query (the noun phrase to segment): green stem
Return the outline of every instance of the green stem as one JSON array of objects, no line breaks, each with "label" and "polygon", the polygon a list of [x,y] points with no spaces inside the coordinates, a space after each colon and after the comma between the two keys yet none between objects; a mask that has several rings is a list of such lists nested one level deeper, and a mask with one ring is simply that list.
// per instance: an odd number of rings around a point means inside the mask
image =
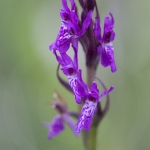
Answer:
[{"label": "green stem", "polygon": [[91,125],[89,135],[88,141],[89,145],[88,143],[89,147],[89,150],[96,150],[96,143],[97,143],[96,139],[97,135],[97,127],[99,126]]}]

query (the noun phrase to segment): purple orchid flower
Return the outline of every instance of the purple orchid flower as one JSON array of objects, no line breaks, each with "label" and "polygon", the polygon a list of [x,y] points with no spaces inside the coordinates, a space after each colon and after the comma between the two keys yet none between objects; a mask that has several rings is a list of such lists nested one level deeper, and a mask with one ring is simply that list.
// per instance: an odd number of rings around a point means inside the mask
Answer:
[{"label": "purple orchid flower", "polygon": [[114,57],[114,50],[113,43],[112,43],[115,37],[115,32],[113,31],[114,25],[114,19],[112,14],[110,12],[110,17],[112,18],[106,17],[105,16],[104,25],[104,30],[103,37],[101,37],[101,30],[98,18],[95,18],[95,23],[94,32],[96,37],[100,43],[101,45],[102,46],[98,47],[98,50],[100,50],[101,56],[101,64],[105,67],[109,66],[111,67],[111,71],[114,72],[117,70]]},{"label": "purple orchid flower", "polygon": [[82,109],[81,114],[78,121],[76,125],[76,132],[79,133],[80,133],[81,129],[84,128],[86,130],[90,130],[90,126],[92,122],[93,117],[96,110],[97,104],[97,103],[101,101],[104,96],[109,93],[115,88],[111,86],[109,90],[105,90],[102,94],[99,95],[99,91],[97,87],[97,85],[95,81],[93,81],[89,91],[86,96],[85,104],[84,105]]},{"label": "purple orchid flower", "polygon": [[85,93],[89,90],[88,89],[86,85],[82,79],[82,70],[78,68],[77,59],[76,61],[77,56],[74,56],[74,63],[72,60],[66,53],[64,53],[59,56],[57,54],[55,50],[54,53],[58,62],[60,63],[62,67],[61,69],[66,76],[67,76],[68,80],[69,83],[71,87],[74,94],[74,95],[76,102],[76,103],[81,104],[82,102],[81,103],[81,98],[84,97]]},{"label": "purple orchid flower", "polygon": [[61,133],[64,129],[65,128],[64,125],[61,115],[58,115],[54,117],[52,121],[53,122],[45,122],[44,121],[43,126],[49,128],[49,130],[47,136],[48,139],[52,139],[52,137],[56,136]]},{"label": "purple orchid flower", "polygon": [[81,30],[78,24],[79,21],[78,16],[76,9],[76,5],[74,1],[75,0],[70,0],[71,4],[71,11],[68,7],[67,4],[67,0],[62,0],[63,9],[60,10],[60,15],[62,19],[62,21],[58,35],[55,42],[50,45],[49,48],[51,50],[59,50],[60,53],[66,53],[70,46],[70,42],[76,49],[77,51],[78,47],[78,38],[84,34],[90,24],[92,20],[92,11],[89,11],[89,12],[82,25],[82,26]]},{"label": "purple orchid flower", "polygon": [[78,135],[75,130],[75,124],[73,120],[70,116],[68,110],[68,108],[57,101],[55,100],[52,104],[53,108],[54,108],[60,113],[54,117],[52,121],[53,122],[44,122],[43,125],[44,127],[49,128],[49,130],[47,136],[48,139],[52,139],[55,136],[59,135],[65,128],[65,123],[67,124],[74,134],[74,135],[78,136]]}]

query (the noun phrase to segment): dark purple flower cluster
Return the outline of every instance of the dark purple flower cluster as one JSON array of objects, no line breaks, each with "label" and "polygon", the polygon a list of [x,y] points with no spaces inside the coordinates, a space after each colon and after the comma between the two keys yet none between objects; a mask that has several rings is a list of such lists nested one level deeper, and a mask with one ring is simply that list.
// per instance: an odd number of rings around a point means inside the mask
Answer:
[{"label": "dark purple flower cluster", "polygon": [[[44,123],[44,127],[45,126],[49,128],[48,137],[50,139],[58,134],[64,130],[64,122],[69,126],[75,135],[78,135],[82,129],[90,130],[90,126],[92,122],[93,117],[96,111],[98,102],[100,102],[103,97],[112,91],[115,87],[110,87],[110,89],[105,91],[100,94],[99,90],[95,81],[93,81],[90,87],[83,81],[82,76],[82,70],[78,66],[78,42],[82,42],[81,43],[86,53],[86,57],[92,62],[96,60],[101,60],[101,64],[105,67],[110,66],[112,72],[116,72],[116,67],[114,58],[114,54],[113,41],[115,37],[115,32],[113,31],[114,23],[114,19],[112,14],[110,12],[110,18],[105,16],[103,35],[101,33],[100,21],[98,15],[95,19],[95,23],[92,19],[92,14],[93,10],[86,9],[82,14],[81,22],[77,12],[77,8],[74,0],[70,0],[71,8],[69,8],[67,4],[67,0],[62,0],[62,4],[63,8],[60,11],[60,15],[62,19],[60,29],[57,37],[54,43],[49,46],[49,49],[52,50],[58,62],[61,66],[61,69],[68,79],[68,82],[73,92],[75,101],[77,104],[81,104],[83,99],[85,100],[82,108],[81,113],[76,124],[74,122],[71,118],[66,107],[55,100],[52,105],[59,111],[59,115],[56,116],[51,123]],[[95,58],[89,53],[93,47],[89,45],[93,45],[92,41],[93,41],[95,41],[95,50],[97,54]],[[70,47],[70,44],[74,54],[73,60],[67,53]],[[91,42],[89,37],[92,31],[93,35]],[[90,43],[86,43],[87,40]]]}]

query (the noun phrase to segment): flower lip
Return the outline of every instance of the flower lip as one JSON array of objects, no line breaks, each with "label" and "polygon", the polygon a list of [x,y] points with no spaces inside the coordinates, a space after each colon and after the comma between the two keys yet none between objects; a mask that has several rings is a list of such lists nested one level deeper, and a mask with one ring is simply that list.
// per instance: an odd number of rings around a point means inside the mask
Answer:
[{"label": "flower lip", "polygon": [[54,132],[57,132],[59,130],[63,130],[64,128],[63,124],[61,122],[61,120],[57,122],[53,125],[52,126]]},{"label": "flower lip", "polygon": [[61,115],[58,115],[54,117],[52,121],[53,122],[43,122],[43,126],[47,128],[49,128],[49,130],[47,136],[48,139],[52,139],[55,135],[56,136],[62,132],[65,128],[64,123],[63,125],[63,121]]}]

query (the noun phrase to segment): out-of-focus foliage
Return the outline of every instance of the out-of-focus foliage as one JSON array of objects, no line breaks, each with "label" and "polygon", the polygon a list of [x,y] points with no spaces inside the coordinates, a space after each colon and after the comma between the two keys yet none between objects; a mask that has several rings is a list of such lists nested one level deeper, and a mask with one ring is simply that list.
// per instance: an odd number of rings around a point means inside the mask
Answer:
[{"label": "out-of-focus foliage", "polygon": [[[0,3],[0,65],[0,150],[7,150],[9,149],[14,150],[62,150],[69,149],[74,150],[79,149],[83,149],[81,138],[75,138],[69,129],[66,126],[66,131],[59,136],[50,141],[46,139],[47,130],[41,126],[42,121],[51,121],[56,112],[45,103],[50,100],[55,89],[59,90],[66,98],[70,109],[76,110],[76,104],[74,103],[73,96],[62,87],[57,80],[56,75],[56,69],[57,63],[53,55],[48,49],[49,44],[55,40],[60,25],[59,10],[61,7],[61,1],[45,0],[28,0],[24,1],[14,0],[1,0]],[[138,0],[123,1],[113,0],[98,0],[98,4],[101,15],[101,26],[103,23],[103,18],[111,11],[115,18],[115,24],[116,38],[114,43],[115,51],[115,56],[118,69],[116,73],[112,74],[108,68],[106,69],[99,65],[97,75],[106,83],[107,87],[114,85],[115,89],[111,95],[111,104],[109,112],[101,123],[98,133],[98,149],[117,150],[148,150],[150,147],[150,96],[149,92],[150,80],[150,52],[149,48],[150,32],[149,0],[142,1]],[[84,68],[83,53],[80,46],[79,54],[80,56],[80,66]],[[103,99],[103,104],[106,102]]]}]

